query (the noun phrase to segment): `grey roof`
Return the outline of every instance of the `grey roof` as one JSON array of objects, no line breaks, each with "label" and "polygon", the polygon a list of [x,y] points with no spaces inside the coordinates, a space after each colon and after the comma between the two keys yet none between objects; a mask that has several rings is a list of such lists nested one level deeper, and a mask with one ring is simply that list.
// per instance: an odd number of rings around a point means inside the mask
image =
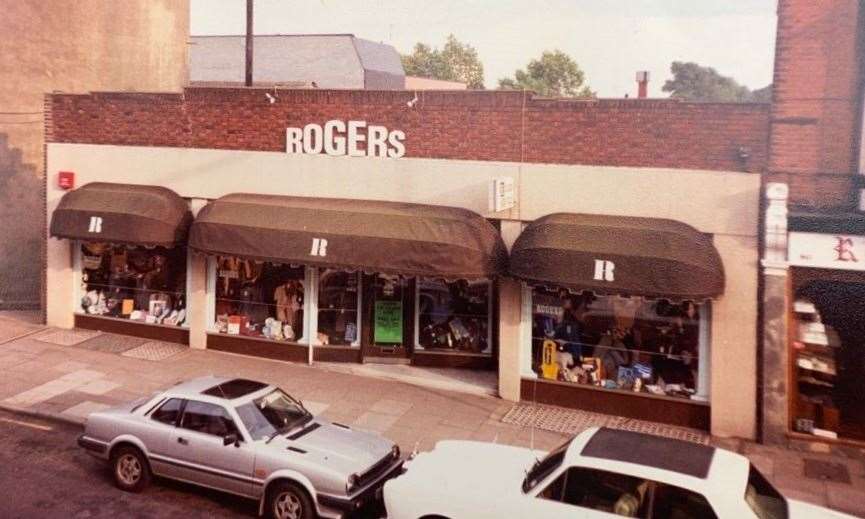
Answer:
[{"label": "grey roof", "polygon": [[[259,35],[254,37],[253,48],[253,83],[258,84],[315,84],[318,88],[385,89],[404,89],[404,73],[398,53],[392,46],[358,38],[350,34],[321,34],[317,35]],[[213,83],[231,84],[244,82],[245,39],[243,35],[225,36],[191,36],[189,75],[192,84]]]}]

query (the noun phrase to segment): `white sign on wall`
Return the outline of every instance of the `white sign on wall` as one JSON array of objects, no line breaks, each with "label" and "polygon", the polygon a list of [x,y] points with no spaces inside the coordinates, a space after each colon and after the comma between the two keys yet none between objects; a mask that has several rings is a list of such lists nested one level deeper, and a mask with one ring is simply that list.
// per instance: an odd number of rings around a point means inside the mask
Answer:
[{"label": "white sign on wall", "polygon": [[364,157],[399,158],[405,155],[405,132],[398,130],[389,130],[385,126],[369,125],[364,121],[352,120],[347,121],[331,120],[322,125],[311,123],[301,128],[286,128],[286,152],[290,154],[317,154],[324,153],[335,156],[346,155],[354,157]]},{"label": "white sign on wall", "polygon": [[795,232],[791,232],[789,236],[788,249],[788,261],[790,265],[822,268],[865,271],[865,236]]},{"label": "white sign on wall", "polygon": [[515,185],[513,177],[499,177],[492,180],[490,188],[490,209],[495,212],[511,209],[515,206]]}]

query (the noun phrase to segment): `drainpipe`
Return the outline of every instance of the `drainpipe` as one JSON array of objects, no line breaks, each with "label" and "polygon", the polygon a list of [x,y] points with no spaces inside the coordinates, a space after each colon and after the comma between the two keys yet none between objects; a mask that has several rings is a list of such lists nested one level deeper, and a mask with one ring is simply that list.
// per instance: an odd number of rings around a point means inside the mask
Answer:
[{"label": "drainpipe", "polygon": [[638,84],[638,98],[643,99],[647,98],[647,91],[649,79],[649,71],[638,71],[636,74],[636,80]]}]

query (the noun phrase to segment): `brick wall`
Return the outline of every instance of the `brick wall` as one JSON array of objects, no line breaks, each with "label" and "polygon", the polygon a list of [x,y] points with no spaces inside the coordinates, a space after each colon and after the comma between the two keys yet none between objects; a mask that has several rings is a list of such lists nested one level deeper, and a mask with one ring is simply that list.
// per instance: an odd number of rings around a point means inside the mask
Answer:
[{"label": "brick wall", "polygon": [[779,0],[770,148],[769,180],[788,182],[792,204],[818,209],[850,209],[853,203],[852,180],[857,168],[860,62],[863,58],[858,31],[860,16],[858,0]]},{"label": "brick wall", "polygon": [[[536,99],[521,92],[419,92],[415,107],[406,106],[414,92],[299,90],[278,90],[276,103],[269,103],[264,93],[274,93],[268,89],[188,88],[183,94],[97,93],[86,95],[50,94],[51,115],[50,142],[62,142],[279,151],[285,150],[285,128],[337,119],[358,119],[405,131],[406,156],[436,158],[725,170],[764,172],[767,161],[768,104],[701,104],[659,100],[623,100],[571,101]],[[742,160],[739,149],[746,149],[749,158]]]}]

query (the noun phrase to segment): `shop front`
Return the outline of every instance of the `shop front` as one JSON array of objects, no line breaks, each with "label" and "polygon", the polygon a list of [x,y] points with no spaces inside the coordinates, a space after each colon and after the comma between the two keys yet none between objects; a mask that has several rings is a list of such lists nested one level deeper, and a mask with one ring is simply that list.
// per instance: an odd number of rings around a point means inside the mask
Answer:
[{"label": "shop front", "polygon": [[842,215],[829,218],[816,215],[791,214],[788,250],[789,267],[787,301],[788,329],[786,374],[789,382],[787,431],[793,439],[849,443],[860,446],[865,444],[865,408],[861,400],[865,389],[865,295],[865,222],[860,215]]},{"label": "shop front", "polygon": [[50,235],[69,241],[75,278],[73,300],[75,326],[188,344],[186,299],[187,263],[186,237],[191,218],[187,202],[171,190],[156,186],[143,186],[108,183],[90,183],[63,196],[52,215]]},{"label": "shop front", "polygon": [[721,296],[724,290],[724,268],[710,238],[684,223],[663,219],[560,213],[543,217],[529,224],[516,240],[511,253],[510,273],[525,283],[531,311],[531,365],[533,376],[523,378],[520,397],[525,400],[576,407],[598,412],[609,412],[703,429],[709,429],[709,376],[711,299]]},{"label": "shop front", "polygon": [[466,209],[377,201],[243,194],[229,194],[212,201],[199,212],[190,232],[189,248],[208,256],[208,348],[297,361],[402,362],[420,365],[494,368],[491,304],[493,280],[504,272],[507,252],[497,231],[486,219]]},{"label": "shop front", "polygon": [[[189,89],[182,95],[114,94],[54,95],[46,155],[48,219],[61,219],[65,204],[98,183],[118,184],[135,191],[159,185],[178,199],[174,239],[143,239],[127,228],[117,235],[113,214],[162,206],[133,202],[99,214],[100,204],[81,209],[82,228],[69,233],[53,232],[47,244],[46,311],[48,324],[63,328],[115,322],[138,329],[182,331],[189,346],[299,362],[368,362],[495,370],[499,397],[511,401],[534,401],[709,429],[716,435],[754,438],[756,430],[756,336],[759,174],[738,170],[737,146],[748,144],[758,158],[762,138],[712,115],[727,109],[758,127],[765,113],[752,107],[710,107],[680,103],[549,102],[507,92],[435,93],[412,105],[406,92],[279,91],[273,103],[258,89]],[[686,153],[665,148],[652,131],[640,134],[651,154],[616,142],[622,124],[605,123],[609,117],[647,116],[671,131],[692,124],[698,111],[707,117]],[[577,138],[586,119],[602,125],[611,147],[598,154]],[[56,182],[60,172],[73,173],[77,189]],[[102,217],[101,232],[89,230],[92,216]],[[142,211],[142,222],[162,221]]]}]

